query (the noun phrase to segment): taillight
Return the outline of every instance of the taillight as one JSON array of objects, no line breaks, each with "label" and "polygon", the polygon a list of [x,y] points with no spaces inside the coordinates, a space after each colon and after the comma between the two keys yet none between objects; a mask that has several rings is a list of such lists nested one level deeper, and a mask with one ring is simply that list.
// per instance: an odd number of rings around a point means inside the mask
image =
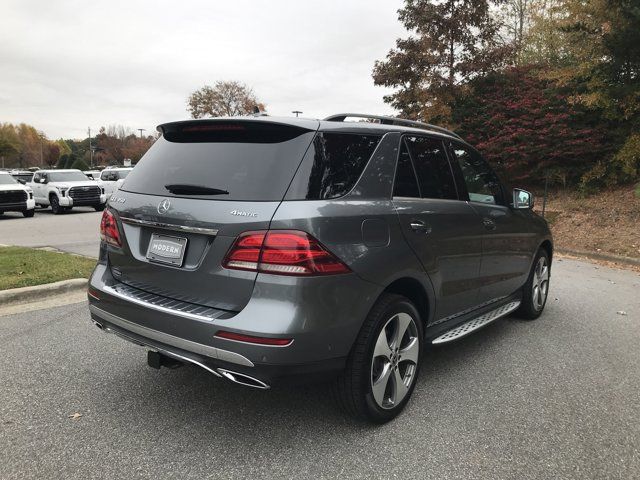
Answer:
[{"label": "taillight", "polygon": [[121,247],[121,242],[119,232],[117,226],[116,220],[113,214],[108,209],[104,209],[102,217],[100,227],[100,232],[101,240],[109,244],[114,246]]},{"label": "taillight", "polygon": [[239,236],[227,254],[223,262],[224,268],[245,270],[286,275],[323,275],[347,273],[351,270],[310,235],[302,231],[282,230],[245,232]]}]

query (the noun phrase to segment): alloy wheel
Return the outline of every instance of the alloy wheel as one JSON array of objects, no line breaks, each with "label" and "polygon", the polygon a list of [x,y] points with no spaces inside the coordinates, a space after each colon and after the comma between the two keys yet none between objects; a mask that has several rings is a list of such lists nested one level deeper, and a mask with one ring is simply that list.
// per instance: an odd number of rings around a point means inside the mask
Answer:
[{"label": "alloy wheel", "polygon": [[532,298],[533,306],[536,311],[540,311],[544,306],[548,291],[549,281],[549,270],[546,257],[542,256],[539,260],[535,268],[532,285]]},{"label": "alloy wheel", "polygon": [[407,395],[415,379],[420,353],[421,344],[415,319],[409,314],[403,312],[396,314],[389,319],[381,330],[375,344],[371,366],[371,385],[373,396],[378,406],[384,409],[391,409],[399,405]]}]

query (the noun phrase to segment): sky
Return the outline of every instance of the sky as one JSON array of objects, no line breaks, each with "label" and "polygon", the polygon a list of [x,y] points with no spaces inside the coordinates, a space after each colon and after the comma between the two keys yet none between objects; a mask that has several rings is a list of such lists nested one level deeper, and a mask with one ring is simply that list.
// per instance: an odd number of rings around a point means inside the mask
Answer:
[{"label": "sky", "polygon": [[371,72],[375,61],[383,58],[405,32],[396,17],[403,0],[213,0],[149,1],[1,0],[0,5],[0,122],[32,124],[51,138],[85,138],[88,126],[95,132],[102,126],[121,124],[132,129],[144,128],[150,134],[159,123],[188,118],[186,99],[192,91],[220,80],[238,80],[250,86],[271,115],[291,115],[292,110],[302,110],[305,117],[320,118],[339,112],[395,113],[381,98],[392,90],[372,85]]}]

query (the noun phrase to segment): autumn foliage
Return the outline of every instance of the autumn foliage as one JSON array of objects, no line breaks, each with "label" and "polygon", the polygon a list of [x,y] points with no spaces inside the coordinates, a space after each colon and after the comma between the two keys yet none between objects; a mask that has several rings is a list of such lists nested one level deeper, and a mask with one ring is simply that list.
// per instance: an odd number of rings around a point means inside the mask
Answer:
[{"label": "autumn foliage", "polygon": [[459,98],[454,107],[453,119],[463,137],[476,147],[511,181],[521,183],[538,183],[548,175],[555,181],[564,185],[575,183],[608,153],[603,125],[597,121],[580,106],[569,103],[566,90],[558,87],[551,81],[543,79],[534,68],[510,68],[500,73],[482,77],[471,83],[469,92]]},{"label": "autumn foliage", "polygon": [[405,0],[398,17],[408,31],[407,37],[399,39],[384,59],[375,63],[372,76],[376,84],[395,88],[395,92],[384,99],[404,116],[448,126],[458,131],[481,150],[508,181],[530,184],[540,183],[546,178],[563,185],[587,190],[640,180],[640,5],[637,0]]}]

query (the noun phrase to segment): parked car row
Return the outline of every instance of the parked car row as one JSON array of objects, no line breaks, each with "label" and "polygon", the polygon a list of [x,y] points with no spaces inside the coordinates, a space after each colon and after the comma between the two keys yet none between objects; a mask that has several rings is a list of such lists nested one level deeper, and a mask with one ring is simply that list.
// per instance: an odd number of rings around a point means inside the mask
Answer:
[{"label": "parked car row", "polygon": [[15,211],[22,212],[25,217],[33,217],[36,205],[44,208],[51,207],[53,214],[60,214],[80,206],[92,207],[97,211],[102,211],[111,195],[119,188],[132,168],[107,168],[101,172],[97,171],[83,172],[76,169],[41,169],[35,172],[14,170],[8,171],[0,171],[0,214],[9,211]]}]

